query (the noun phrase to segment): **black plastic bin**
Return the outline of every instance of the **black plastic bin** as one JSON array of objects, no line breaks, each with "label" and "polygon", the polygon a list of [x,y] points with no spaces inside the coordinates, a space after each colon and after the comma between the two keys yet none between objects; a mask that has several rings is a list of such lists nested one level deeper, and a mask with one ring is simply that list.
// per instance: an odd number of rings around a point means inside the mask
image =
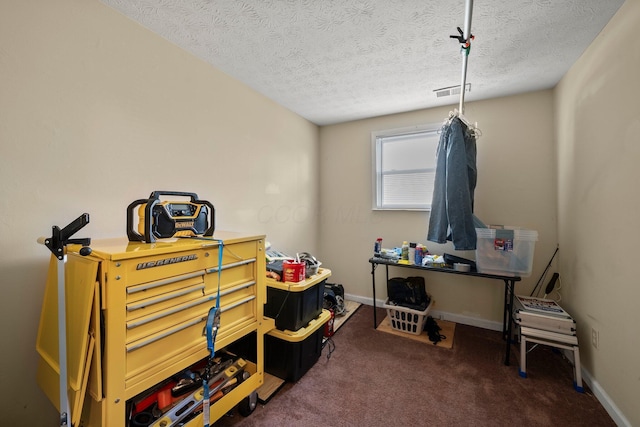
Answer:
[{"label": "black plastic bin", "polygon": [[274,319],[276,328],[282,330],[296,331],[306,325],[321,314],[323,307],[325,282],[332,272],[326,269],[321,269],[319,273],[302,282],[278,282],[274,280],[267,279],[267,301],[264,307],[264,315]]},{"label": "black plastic bin", "polygon": [[316,362],[321,354],[325,323],[331,318],[328,310],[321,310],[321,314],[310,322],[307,326],[296,331],[288,331],[272,330],[264,337],[265,355],[265,372],[287,381],[294,382],[301,378]]}]

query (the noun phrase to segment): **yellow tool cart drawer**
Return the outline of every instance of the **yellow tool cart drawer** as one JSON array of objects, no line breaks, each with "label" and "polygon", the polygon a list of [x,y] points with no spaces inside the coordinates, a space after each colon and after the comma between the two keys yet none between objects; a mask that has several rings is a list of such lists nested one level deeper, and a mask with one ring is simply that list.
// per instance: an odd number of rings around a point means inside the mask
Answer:
[{"label": "yellow tool cart drawer", "polygon": [[[127,426],[134,398],[151,390],[176,374],[208,358],[209,353],[205,331],[209,310],[216,305],[219,288],[220,324],[215,343],[216,352],[252,332],[256,332],[258,353],[255,360],[247,361],[245,377],[237,387],[211,405],[211,424],[263,383],[264,375],[263,351],[264,335],[275,327],[273,320],[262,316],[266,299],[264,237],[219,231],[211,238],[162,239],[153,243],[131,242],[124,238],[92,241],[90,256],[80,256],[70,245],[65,268],[69,379],[72,424],[86,426]],[[36,347],[40,356],[37,378],[41,387],[56,407],[59,403],[56,323],[51,320],[57,317],[56,294],[56,264],[51,260]],[[200,416],[186,425],[194,424],[203,421]]]}]

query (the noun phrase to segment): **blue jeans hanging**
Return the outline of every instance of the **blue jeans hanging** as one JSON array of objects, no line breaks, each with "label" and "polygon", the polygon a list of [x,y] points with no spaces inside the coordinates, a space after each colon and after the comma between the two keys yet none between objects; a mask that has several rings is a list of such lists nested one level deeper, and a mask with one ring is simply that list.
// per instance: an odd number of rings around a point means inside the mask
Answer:
[{"label": "blue jeans hanging", "polygon": [[449,240],[452,241],[455,250],[475,250],[477,241],[473,211],[475,189],[477,180],[476,157],[476,144],[475,137],[456,116],[450,123],[443,126],[436,155],[436,170],[432,203],[427,236],[427,240],[442,244]]}]

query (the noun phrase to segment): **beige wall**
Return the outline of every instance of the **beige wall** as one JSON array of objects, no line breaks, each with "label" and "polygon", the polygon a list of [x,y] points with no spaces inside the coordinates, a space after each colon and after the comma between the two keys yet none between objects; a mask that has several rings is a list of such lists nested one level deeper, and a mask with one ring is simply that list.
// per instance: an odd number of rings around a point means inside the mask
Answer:
[{"label": "beige wall", "polygon": [[[640,324],[640,289],[637,268],[640,231],[636,225],[640,206],[639,192],[636,186],[640,180],[640,114],[638,72],[640,68],[640,45],[631,41],[635,37],[640,19],[640,3],[627,1],[561,82],[556,91],[556,112],[558,151],[558,177],[560,268],[566,305],[577,321],[583,362],[587,371],[595,378],[595,393],[605,393],[626,416],[630,425],[640,425],[640,374],[638,362],[640,358],[640,334],[637,329]],[[596,350],[591,344],[591,328],[599,331],[599,345]]]},{"label": "beige wall", "polygon": [[[333,270],[332,280],[342,283],[349,294],[363,302],[372,303],[370,266],[367,261],[372,254],[374,239],[382,237],[384,247],[400,246],[403,240],[425,243],[432,253],[446,252],[475,260],[474,251],[453,251],[452,246],[426,242],[428,212],[372,211],[371,191],[372,175],[371,131],[390,129],[433,123],[442,123],[452,107],[418,111],[335,125],[321,128],[320,170],[321,182],[320,196],[321,214],[319,239],[323,260]],[[555,159],[553,125],[553,99],[551,90],[485,101],[466,103],[466,116],[477,123],[483,134],[478,140],[478,181],[475,197],[475,212],[484,223],[511,225],[538,231],[539,237],[535,250],[533,274],[517,285],[517,291],[528,294],[551,257],[557,244],[556,221]],[[426,275],[428,289],[436,301],[435,310],[446,314],[445,318],[501,330],[504,285],[499,281],[431,273]],[[378,302],[385,302],[384,268],[380,268],[376,274]],[[415,271],[393,270],[392,275],[410,275]]]},{"label": "beige wall", "polygon": [[215,204],[217,229],[265,233],[280,249],[316,251],[317,174],[318,128],[94,0],[84,1],[60,0],[56,1],[0,2],[0,267],[1,299],[0,411],[3,425],[44,426],[57,425],[57,412],[35,384],[36,357],[35,341],[49,253],[35,238],[51,234],[52,225],[64,226],[84,212],[90,213],[91,222],[76,237],[102,238],[125,235],[126,205],[156,190],[192,191]]},{"label": "beige wall", "polygon": [[[36,353],[34,347],[48,257],[47,249],[34,243],[36,238],[88,211],[92,221],[78,236],[97,238],[125,235],[125,206],[155,189],[193,191],[215,204],[217,228],[264,233],[280,250],[316,252],[351,296],[371,302],[370,255],[375,237],[384,237],[385,246],[399,245],[404,239],[425,242],[427,213],[371,211],[371,131],[442,121],[450,108],[431,109],[318,128],[95,1],[0,2],[0,285],[4,291],[1,300],[0,410],[7,425],[55,426],[58,414],[35,384]],[[640,413],[635,401],[640,386],[637,364],[640,342],[634,327],[640,323],[634,302],[640,299],[633,259],[638,232],[633,221],[640,203],[632,186],[638,179],[639,106],[632,97],[639,92],[634,78],[640,61],[639,46],[633,43],[634,24],[640,21],[640,4],[627,2],[554,93],[547,91],[467,104],[467,117],[479,122],[477,215],[486,222],[523,226],[540,232],[532,276],[518,285],[518,292],[529,293],[559,242],[564,304],[578,320],[583,362],[600,397],[625,414],[631,425],[640,425]],[[438,311],[458,321],[494,328],[500,323],[502,288],[498,282],[426,275]],[[600,349],[590,348],[591,326],[600,332]],[[432,252],[453,252],[450,246],[427,243]],[[377,272],[379,300],[386,296],[381,271]]]}]

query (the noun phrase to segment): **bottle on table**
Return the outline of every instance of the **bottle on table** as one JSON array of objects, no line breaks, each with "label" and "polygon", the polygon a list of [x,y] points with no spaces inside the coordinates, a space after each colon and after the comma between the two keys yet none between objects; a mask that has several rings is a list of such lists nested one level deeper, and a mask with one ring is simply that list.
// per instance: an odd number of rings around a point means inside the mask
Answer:
[{"label": "bottle on table", "polygon": [[402,245],[401,252],[401,260],[407,262],[408,262],[409,258],[409,246],[407,241],[404,241]]},{"label": "bottle on table", "polygon": [[382,247],[382,238],[377,238],[374,244],[374,255],[378,255],[381,253]]},{"label": "bottle on table", "polygon": [[415,260],[417,245],[416,243],[410,242],[409,244],[409,248],[408,259],[410,264],[414,264],[415,262]]}]

